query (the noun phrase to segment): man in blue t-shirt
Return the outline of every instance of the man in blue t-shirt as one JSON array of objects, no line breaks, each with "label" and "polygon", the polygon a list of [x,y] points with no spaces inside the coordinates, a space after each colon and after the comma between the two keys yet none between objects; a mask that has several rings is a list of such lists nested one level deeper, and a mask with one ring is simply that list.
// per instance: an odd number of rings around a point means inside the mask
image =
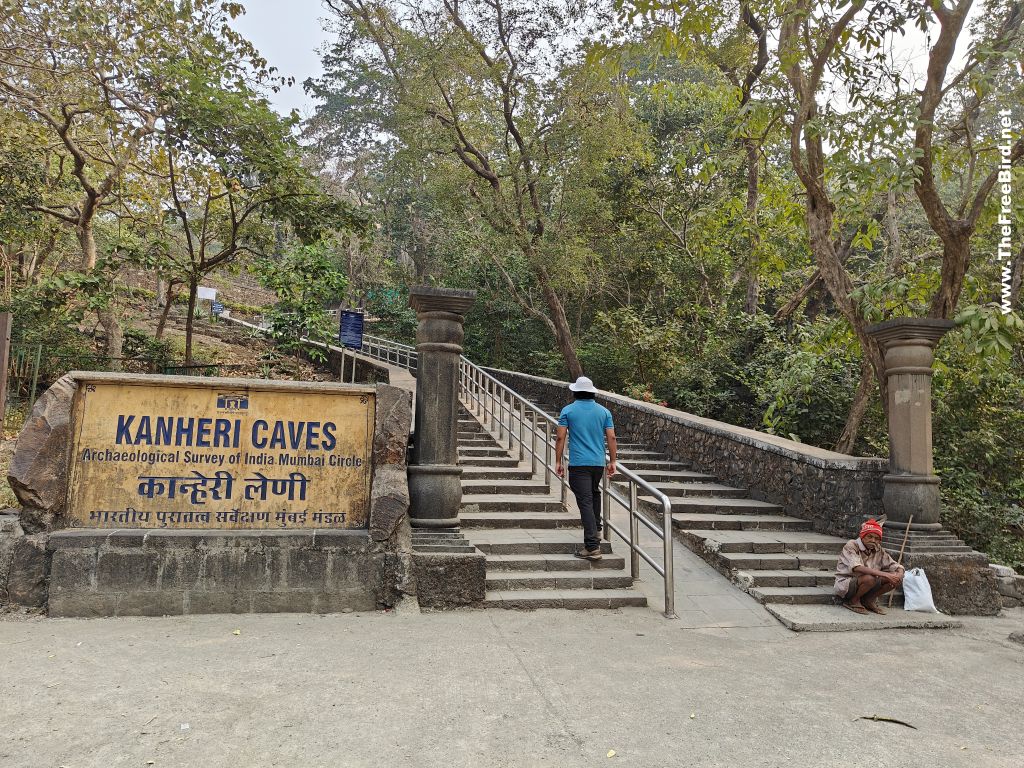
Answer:
[{"label": "man in blue t-shirt", "polygon": [[[600,484],[604,471],[610,477],[615,473],[616,453],[616,440],[610,411],[594,401],[597,390],[590,379],[582,375],[569,388],[574,394],[574,402],[564,407],[560,412],[556,436],[556,472],[560,478],[565,472],[562,461],[567,435],[569,446],[569,484],[577,501],[584,530],[584,548],[574,554],[578,557],[595,561],[601,559],[600,538]],[[608,462],[606,468],[605,453],[606,440],[608,452]]]}]

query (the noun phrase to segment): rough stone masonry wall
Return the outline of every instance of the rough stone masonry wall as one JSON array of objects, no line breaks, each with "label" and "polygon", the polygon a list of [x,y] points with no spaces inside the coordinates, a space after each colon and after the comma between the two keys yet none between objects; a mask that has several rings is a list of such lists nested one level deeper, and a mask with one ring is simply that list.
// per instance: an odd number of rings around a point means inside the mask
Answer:
[{"label": "rough stone masonry wall", "polygon": [[19,439],[9,479],[22,505],[19,519],[0,514],[0,602],[47,608],[52,616],[155,615],[188,613],[363,610],[393,605],[403,593],[413,593],[406,454],[411,422],[410,392],[385,385],[377,385],[369,530],[149,530],[69,529],[65,511],[70,440],[70,404],[78,383],[71,373],[53,385],[37,403]]},{"label": "rough stone masonry wall", "polygon": [[[783,505],[787,514],[813,522],[815,531],[840,536],[854,535],[865,517],[882,514],[882,477],[888,469],[888,460],[851,457],[789,440],[620,396],[602,392],[597,399],[612,412],[619,440],[641,443],[683,462],[690,462],[695,470],[715,475],[723,483],[747,488],[753,498]],[[490,369],[488,373],[529,399],[554,404],[568,403],[573,399],[567,383],[505,370]]]}]

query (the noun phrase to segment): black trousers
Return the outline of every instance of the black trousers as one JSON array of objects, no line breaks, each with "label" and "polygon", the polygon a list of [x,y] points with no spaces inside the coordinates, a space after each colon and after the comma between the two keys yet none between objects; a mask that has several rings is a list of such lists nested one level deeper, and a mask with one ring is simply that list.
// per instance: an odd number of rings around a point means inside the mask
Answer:
[{"label": "black trousers", "polygon": [[570,466],[568,470],[568,482],[577,502],[584,531],[584,544],[587,549],[594,549],[600,546],[601,493],[600,489],[602,477],[606,468],[602,466]]}]

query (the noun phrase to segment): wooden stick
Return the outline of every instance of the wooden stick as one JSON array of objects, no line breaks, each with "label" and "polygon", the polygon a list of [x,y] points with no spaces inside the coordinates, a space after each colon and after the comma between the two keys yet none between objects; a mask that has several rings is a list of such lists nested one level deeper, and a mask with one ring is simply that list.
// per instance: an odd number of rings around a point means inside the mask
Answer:
[{"label": "wooden stick", "polygon": [[[911,515],[908,521],[900,551],[898,554],[897,564],[902,564],[902,559],[909,536],[910,529],[913,519],[913,515]],[[895,594],[895,588],[890,594],[888,602],[888,607],[892,606]]]}]

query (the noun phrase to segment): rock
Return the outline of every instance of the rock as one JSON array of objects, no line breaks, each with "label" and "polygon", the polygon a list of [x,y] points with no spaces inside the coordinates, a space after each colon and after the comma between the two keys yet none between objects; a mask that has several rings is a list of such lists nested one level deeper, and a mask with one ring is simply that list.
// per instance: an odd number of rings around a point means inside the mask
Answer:
[{"label": "rock", "polygon": [[921,567],[925,569],[936,608],[947,615],[995,615],[1002,609],[1002,602],[997,586],[995,572],[988,567],[987,558],[979,553],[959,554],[943,553],[913,553],[905,557],[904,563],[907,568]]},{"label": "rock", "polygon": [[1024,632],[1014,632],[1009,635],[1008,638],[1011,641],[1019,644],[1024,645]]},{"label": "rock", "polygon": [[1016,574],[1013,569],[1006,566],[990,563],[989,566],[994,572],[997,577],[1006,577],[1013,578]]},{"label": "rock", "polygon": [[375,427],[373,450],[375,466],[390,465],[405,465],[412,417],[411,393],[406,390],[388,385],[377,385]]},{"label": "rock", "polygon": [[68,480],[68,457],[71,439],[70,420],[72,402],[77,386],[73,378],[65,376],[52,385],[37,401],[29,418],[19,436],[9,471],[8,480],[18,500],[22,503],[21,524],[29,532],[48,531],[61,526],[61,518],[65,510]]},{"label": "rock", "polygon": [[405,465],[390,465],[376,466],[371,491],[370,528],[371,538],[375,541],[385,541],[391,538],[398,526],[408,513],[410,500]]},{"label": "rock", "polygon": [[48,572],[49,568],[47,546],[48,534],[39,534],[19,538],[15,544],[7,581],[7,596],[10,603],[27,607],[42,607],[46,605],[48,593]]}]

